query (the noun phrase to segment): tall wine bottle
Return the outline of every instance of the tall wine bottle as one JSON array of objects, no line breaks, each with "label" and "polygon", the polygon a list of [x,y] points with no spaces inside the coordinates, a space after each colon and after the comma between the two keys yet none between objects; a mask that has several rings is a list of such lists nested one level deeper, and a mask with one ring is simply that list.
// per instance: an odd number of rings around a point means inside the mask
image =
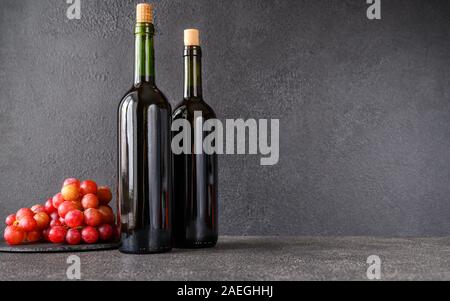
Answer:
[{"label": "tall wine bottle", "polygon": [[155,84],[154,37],[154,27],[152,23],[152,6],[148,4],[137,4],[137,23],[135,27],[135,78],[134,85],[123,98],[119,106],[118,115],[118,207],[121,230],[121,238],[122,244],[119,251],[126,253],[158,253],[171,250],[172,241],[171,233],[172,165],[172,157],[170,148],[171,128],[171,107],[165,96],[158,89]]},{"label": "tall wine bottle", "polygon": [[[217,158],[216,154],[206,154],[201,146],[202,152],[194,152],[197,147],[195,143],[201,143],[209,133],[202,130],[204,122],[210,119],[216,118],[215,113],[203,99],[202,92],[202,85],[201,64],[202,52],[199,41],[199,31],[194,29],[184,31],[184,98],[174,111],[172,115],[174,123],[177,119],[186,119],[190,125],[191,137],[197,137],[189,140],[191,144],[185,148],[193,151],[189,153],[174,154],[174,192],[173,239],[175,247],[190,248],[212,247],[216,244],[218,237],[218,189]],[[175,131],[174,136],[180,133]]]}]

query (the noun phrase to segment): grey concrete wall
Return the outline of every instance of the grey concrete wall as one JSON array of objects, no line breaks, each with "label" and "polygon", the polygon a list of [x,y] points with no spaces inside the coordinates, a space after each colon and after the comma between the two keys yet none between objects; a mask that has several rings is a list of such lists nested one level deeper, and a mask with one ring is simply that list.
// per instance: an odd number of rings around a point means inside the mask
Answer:
[{"label": "grey concrete wall", "polygon": [[[220,161],[220,229],[222,234],[376,235],[398,236],[450,235],[450,1],[382,1],[382,20],[370,21],[366,18],[366,0],[326,1],[173,0],[157,1],[157,84],[174,105],[182,97],[182,29],[195,26],[201,30],[204,49],[204,97],[221,118],[280,118],[280,162],[272,167],[259,165],[259,156],[221,156]],[[116,136],[116,111],[120,98],[133,81],[133,22],[135,1],[112,1],[82,0],[82,20],[68,20],[65,15],[68,6],[64,0],[1,0],[0,5],[0,213],[1,218],[20,207],[43,201],[57,191],[65,177],[92,178],[103,184],[115,186]]]}]

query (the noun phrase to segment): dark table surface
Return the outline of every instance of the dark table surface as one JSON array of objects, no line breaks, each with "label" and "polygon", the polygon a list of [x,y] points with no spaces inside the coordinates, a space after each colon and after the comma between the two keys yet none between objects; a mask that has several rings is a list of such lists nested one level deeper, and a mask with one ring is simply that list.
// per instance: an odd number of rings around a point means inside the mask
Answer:
[{"label": "dark table surface", "polygon": [[[124,255],[115,250],[75,253],[81,260],[81,280],[367,280],[368,256],[377,255],[381,260],[381,280],[450,280],[450,238],[389,238],[353,237],[221,237],[217,247],[212,249],[190,250],[176,249],[169,253],[152,255]],[[0,280],[67,280],[66,271],[69,266],[67,260],[71,253],[35,254],[0,253]]]}]

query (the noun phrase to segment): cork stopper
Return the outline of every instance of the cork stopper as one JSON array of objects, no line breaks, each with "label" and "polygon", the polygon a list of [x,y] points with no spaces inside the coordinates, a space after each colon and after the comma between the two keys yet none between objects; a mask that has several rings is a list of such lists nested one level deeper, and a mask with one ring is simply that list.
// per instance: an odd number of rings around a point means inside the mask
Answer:
[{"label": "cork stopper", "polygon": [[188,29],[184,30],[184,45],[187,46],[200,46],[199,31],[200,30],[194,29]]},{"label": "cork stopper", "polygon": [[152,23],[153,19],[153,7],[151,4],[147,3],[141,3],[137,5],[136,16],[136,22],[139,23]]}]

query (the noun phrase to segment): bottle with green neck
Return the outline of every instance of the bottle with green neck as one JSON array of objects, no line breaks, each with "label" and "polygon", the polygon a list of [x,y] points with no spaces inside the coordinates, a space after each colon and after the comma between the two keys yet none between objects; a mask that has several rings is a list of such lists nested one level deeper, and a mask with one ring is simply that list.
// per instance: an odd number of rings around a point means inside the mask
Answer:
[{"label": "bottle with green neck", "polygon": [[[203,141],[210,133],[203,128],[206,121],[217,118],[215,113],[207,103],[203,100],[202,89],[201,60],[202,52],[199,41],[199,31],[194,29],[187,29],[185,33],[184,64],[184,98],[174,111],[172,115],[174,126],[180,121],[189,124],[190,135],[191,139],[184,140],[184,151],[178,154],[174,153],[174,198],[173,221],[173,239],[175,247],[191,248],[214,247],[218,238],[218,188],[217,157],[216,153],[206,152],[203,148]],[[174,138],[172,144],[176,141],[175,136],[179,135],[181,130],[171,132]]]},{"label": "bottle with green neck", "polygon": [[123,98],[119,106],[118,115],[118,219],[120,223],[121,243],[120,251],[126,253],[159,253],[171,250],[171,239],[172,161],[170,146],[171,132],[171,107],[164,95],[159,91],[155,84],[154,39],[154,27],[152,23],[152,7],[148,4],[138,4],[137,11],[137,23],[135,29],[135,78],[134,85]]}]

